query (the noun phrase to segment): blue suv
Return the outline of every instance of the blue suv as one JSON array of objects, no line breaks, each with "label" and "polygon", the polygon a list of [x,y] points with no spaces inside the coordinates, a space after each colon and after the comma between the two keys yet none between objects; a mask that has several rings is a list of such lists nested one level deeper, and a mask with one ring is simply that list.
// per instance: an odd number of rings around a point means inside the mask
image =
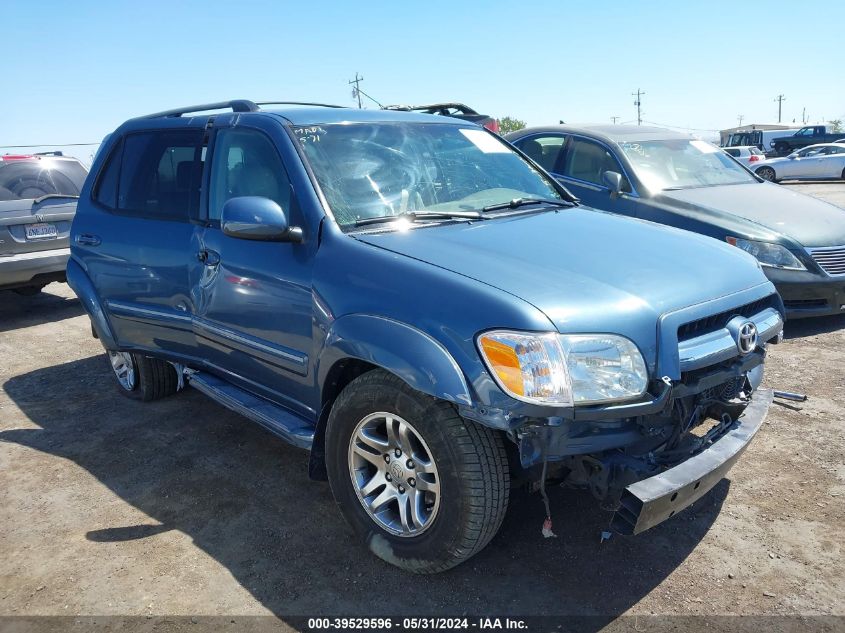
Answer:
[{"label": "blue suv", "polygon": [[760,386],[767,343],[779,340],[784,305],[750,254],[701,236],[588,209],[501,138],[472,123],[425,114],[348,109],[310,104],[261,104],[240,100],[163,112],[127,121],[105,140],[79,198],[66,277],[86,308],[121,392],[136,400],[152,401],[191,386],[310,453],[310,476],[328,480],[341,512],[374,554],[395,565],[419,573],[435,573],[464,561],[486,546],[501,524],[514,482],[557,480],[589,489],[614,514],[613,527],[622,534],[638,533],[672,516],[707,492],[723,477],[761,426],[772,396]]}]

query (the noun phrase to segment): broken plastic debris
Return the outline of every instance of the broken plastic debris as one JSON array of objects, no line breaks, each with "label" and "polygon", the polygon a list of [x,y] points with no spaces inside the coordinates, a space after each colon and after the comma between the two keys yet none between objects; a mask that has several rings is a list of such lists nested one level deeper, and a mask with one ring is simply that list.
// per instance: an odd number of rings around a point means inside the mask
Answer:
[{"label": "broken plastic debris", "polygon": [[551,517],[547,517],[544,521],[541,532],[544,538],[557,538],[557,536],[552,530],[552,521]]},{"label": "broken plastic debris", "polygon": [[612,533],[608,531],[603,531],[602,530],[601,535],[600,543],[602,543],[605,541],[610,539],[612,535]]}]

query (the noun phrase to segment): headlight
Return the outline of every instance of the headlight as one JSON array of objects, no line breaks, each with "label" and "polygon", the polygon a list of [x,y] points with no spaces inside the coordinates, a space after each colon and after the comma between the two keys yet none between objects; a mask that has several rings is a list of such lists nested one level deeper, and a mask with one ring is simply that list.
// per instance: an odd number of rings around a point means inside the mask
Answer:
[{"label": "headlight", "polygon": [[621,336],[584,334],[574,335],[540,334],[506,331],[491,331],[478,336],[478,344],[482,357],[500,387],[509,395],[519,400],[543,405],[558,406],[611,402],[636,398],[645,392],[649,380],[645,363],[637,347],[629,340]]},{"label": "headlight", "polygon": [[797,258],[794,254],[784,247],[780,245],[771,243],[746,240],[727,236],[726,241],[731,244],[753,255],[762,265],[789,270],[806,270],[805,266]]}]

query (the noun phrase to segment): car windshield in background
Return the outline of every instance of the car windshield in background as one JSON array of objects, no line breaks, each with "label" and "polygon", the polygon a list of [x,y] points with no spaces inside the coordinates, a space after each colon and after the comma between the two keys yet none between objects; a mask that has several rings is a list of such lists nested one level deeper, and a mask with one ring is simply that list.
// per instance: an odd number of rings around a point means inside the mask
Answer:
[{"label": "car windshield in background", "polygon": [[480,128],[447,124],[393,123],[367,123],[298,127],[294,129],[338,223],[345,228],[363,220],[426,212],[442,213],[476,211],[524,197],[562,201],[554,186],[502,141]]},{"label": "car windshield in background", "polygon": [[638,177],[652,190],[678,189],[757,182],[754,177],[718,148],[704,141],[681,139],[618,143],[631,163]]},{"label": "car windshield in background", "polygon": [[0,201],[5,200],[34,199],[47,195],[59,195],[78,196],[87,175],[81,164],[73,160],[58,160],[43,158],[38,159],[0,160]]}]

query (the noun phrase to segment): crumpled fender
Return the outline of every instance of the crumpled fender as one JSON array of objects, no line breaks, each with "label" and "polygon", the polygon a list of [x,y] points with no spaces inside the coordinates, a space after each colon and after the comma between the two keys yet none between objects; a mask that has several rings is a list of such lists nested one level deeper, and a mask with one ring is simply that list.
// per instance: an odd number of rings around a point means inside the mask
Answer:
[{"label": "crumpled fender", "polygon": [[118,349],[114,335],[93,284],[84,270],[77,261],[72,258],[68,260],[66,272],[67,283],[75,292],[89,316],[99,339],[106,349]]},{"label": "crumpled fender", "polygon": [[470,405],[472,401],[464,374],[452,356],[440,343],[424,332],[403,323],[375,315],[355,314],[338,318],[331,325],[319,361],[317,373],[320,388],[324,385],[329,371],[336,362],[345,358],[355,358],[380,367],[398,376],[416,390],[453,403]]}]

